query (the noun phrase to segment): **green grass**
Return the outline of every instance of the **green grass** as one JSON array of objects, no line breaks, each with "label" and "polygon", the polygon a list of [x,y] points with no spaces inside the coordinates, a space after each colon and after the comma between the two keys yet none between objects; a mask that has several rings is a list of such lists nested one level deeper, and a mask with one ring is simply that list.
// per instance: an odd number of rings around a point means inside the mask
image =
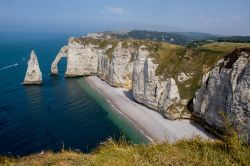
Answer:
[{"label": "green grass", "polygon": [[241,43],[225,42],[216,42],[208,44],[207,44],[201,47],[206,48],[212,50],[226,52],[232,52],[234,49],[239,48],[250,48],[250,43]]},{"label": "green grass", "polygon": [[191,140],[182,140],[174,144],[170,144],[166,143],[157,145],[140,145],[130,144],[124,141],[116,142],[109,140],[103,144],[96,150],[90,154],[86,154],[69,151],[63,151],[59,153],[47,152],[42,155],[37,154],[21,158],[16,158],[0,157],[0,165],[26,166],[27,165],[31,166],[48,165],[87,165],[120,166],[143,165],[147,166],[166,165],[172,165],[176,166],[181,165],[216,165],[220,166],[227,165],[250,165],[250,147],[241,144],[237,139],[231,138],[224,142],[219,140],[213,141],[205,141],[198,137],[195,137]]},{"label": "green grass", "polygon": [[[156,71],[156,75],[162,75],[166,78],[167,77],[173,77],[176,81],[178,76],[181,72],[190,73],[194,73],[191,79],[181,83],[177,82],[178,87],[180,92],[181,98],[186,99],[192,99],[197,91],[201,85],[202,76],[213,68],[219,59],[221,59],[227,54],[231,52],[237,48],[250,48],[250,43],[227,43],[223,42],[219,43],[217,42],[215,43],[206,44],[198,48],[192,48],[192,49],[185,47],[163,43],[159,46],[152,50],[151,55],[154,59],[154,62],[159,65]],[[185,86],[189,85],[189,87]]]},{"label": "green grass", "polygon": [[112,54],[119,41],[114,39],[101,39],[85,38],[74,38],[73,41],[82,45],[87,45],[91,44],[96,46],[101,49],[103,49],[107,47],[108,45],[112,45],[112,48],[108,49],[106,52],[106,54],[110,60],[112,58]]}]

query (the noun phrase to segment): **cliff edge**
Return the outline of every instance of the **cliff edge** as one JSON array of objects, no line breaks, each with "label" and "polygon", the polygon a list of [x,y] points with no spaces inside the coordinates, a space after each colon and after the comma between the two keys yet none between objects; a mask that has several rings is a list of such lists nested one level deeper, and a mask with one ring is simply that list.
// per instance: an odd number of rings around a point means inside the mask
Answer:
[{"label": "cliff edge", "polygon": [[228,133],[230,129],[234,130],[244,139],[250,141],[250,88],[250,49],[236,49],[231,53],[227,55],[217,63],[216,67],[212,70],[203,76],[201,88],[198,91],[193,101],[193,115],[198,118],[204,121],[208,125],[223,133]]}]

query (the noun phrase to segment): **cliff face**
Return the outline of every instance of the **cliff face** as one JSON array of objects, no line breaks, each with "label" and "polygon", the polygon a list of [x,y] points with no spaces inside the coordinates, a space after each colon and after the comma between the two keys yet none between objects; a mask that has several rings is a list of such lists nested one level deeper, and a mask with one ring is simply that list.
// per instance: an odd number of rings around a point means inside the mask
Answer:
[{"label": "cliff face", "polygon": [[174,79],[170,78],[163,80],[158,76],[155,75],[156,71],[158,65],[153,63],[153,59],[149,57],[149,53],[146,49],[145,46],[141,46],[139,50],[134,63],[133,74],[133,96],[135,100],[149,107],[154,109],[159,112],[167,118],[172,119],[180,118],[182,114],[181,108],[177,107],[172,107],[170,106],[179,102],[180,102],[180,97],[179,93],[178,88]]},{"label": "cliff face", "polygon": [[249,62],[250,58],[250,50],[244,49],[238,49],[228,55],[223,59],[219,61],[214,69],[208,73],[204,75],[202,82],[202,86],[197,93],[195,98],[193,101],[193,115],[201,119],[210,126],[218,130],[223,132],[227,132],[229,127],[233,127],[241,136],[249,139],[250,133],[250,66]]},{"label": "cliff face", "polygon": [[97,75],[102,79],[108,82],[111,86],[118,87],[122,87],[131,88],[131,83],[132,71],[133,61],[131,61],[131,54],[129,50],[129,49],[122,48],[122,43],[118,43],[112,54],[112,58],[110,59],[108,58],[106,54],[101,54],[103,55],[98,58],[97,71]]},{"label": "cliff face", "polygon": [[156,69],[158,65],[153,63],[153,59],[149,57],[149,53],[143,45],[138,51],[133,47],[129,46],[125,48],[123,47],[121,41],[112,49],[111,58],[108,54],[113,45],[108,45],[102,49],[97,45],[86,44],[78,43],[73,40],[70,40],[68,45],[62,48],[52,64],[51,69],[52,74],[58,74],[57,64],[62,57],[67,57],[67,69],[65,73],[65,77],[71,77],[95,74],[112,86],[117,87],[124,87],[132,90],[133,94],[135,100],[159,112],[167,118],[172,119],[180,118],[184,107],[181,103],[180,97],[176,83],[173,78],[169,78],[162,80],[159,76],[155,76]]},{"label": "cliff face", "polygon": [[77,43],[73,42],[69,42],[69,44],[61,49],[59,53],[56,57],[52,64],[51,69],[52,74],[57,75],[58,73],[57,65],[61,58],[66,57],[67,57],[67,69],[65,73],[66,78],[67,77],[72,77],[88,75],[95,74],[97,71],[97,64],[98,58],[101,53],[98,49],[95,48],[95,45],[81,45]]},{"label": "cliff face", "polygon": [[51,66],[51,71],[53,75],[57,75],[58,73],[57,65],[61,58],[66,57],[67,59],[67,68],[65,74],[66,77],[74,77],[81,76],[92,75],[96,74],[102,79],[109,83],[111,86],[118,87],[125,87],[130,88],[131,86],[132,69],[133,63],[131,60],[131,55],[129,50],[122,47],[121,42],[114,48],[111,59],[107,55],[107,51],[112,48],[112,45],[108,45],[103,49],[98,48],[98,46],[89,44],[88,45],[84,45],[77,43],[72,40],[70,40],[68,45],[63,47],[58,54],[53,62]]},{"label": "cliff face", "polygon": [[40,70],[38,60],[36,55],[34,51],[32,50],[29,61],[28,60],[28,65],[26,73],[23,84],[25,85],[29,85],[42,84],[42,74]]}]

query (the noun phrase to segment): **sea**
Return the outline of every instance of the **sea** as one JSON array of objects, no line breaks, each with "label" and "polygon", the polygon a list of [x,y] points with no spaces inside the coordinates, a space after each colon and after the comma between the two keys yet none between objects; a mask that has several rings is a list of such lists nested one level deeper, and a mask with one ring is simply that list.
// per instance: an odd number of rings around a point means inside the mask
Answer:
[{"label": "sea", "polygon": [[[55,57],[62,47],[67,44],[68,38],[72,36],[80,36],[83,34],[22,33],[0,33],[0,130],[0,155],[9,156],[23,156],[48,151],[59,152],[63,150],[80,151],[86,153],[92,152],[104,142],[110,139],[117,140],[125,140],[132,143],[141,144],[147,143],[145,137],[138,132],[124,117],[115,111],[109,103],[94,89],[85,80],[85,78],[76,78],[66,79],[64,76],[67,62],[66,58],[61,60],[59,64],[59,76],[50,76],[50,67]],[[22,84],[26,71],[31,50],[35,51],[38,58],[41,71],[43,75],[43,84],[40,86],[23,86]]]}]

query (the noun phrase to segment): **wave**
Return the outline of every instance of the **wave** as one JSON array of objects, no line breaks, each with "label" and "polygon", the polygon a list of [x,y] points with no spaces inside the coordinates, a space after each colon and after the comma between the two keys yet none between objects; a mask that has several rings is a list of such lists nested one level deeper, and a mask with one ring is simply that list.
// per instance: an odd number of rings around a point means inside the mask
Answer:
[{"label": "wave", "polygon": [[16,64],[9,65],[4,67],[0,69],[0,71],[3,70],[13,67],[18,66],[18,63],[14,63]]}]

